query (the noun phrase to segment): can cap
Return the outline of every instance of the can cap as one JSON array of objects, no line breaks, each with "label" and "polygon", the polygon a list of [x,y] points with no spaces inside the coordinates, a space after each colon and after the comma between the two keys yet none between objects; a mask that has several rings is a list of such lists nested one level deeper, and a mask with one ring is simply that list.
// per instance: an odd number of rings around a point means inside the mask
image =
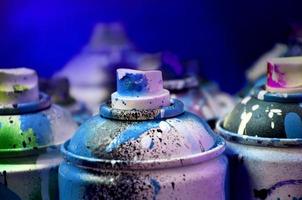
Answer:
[{"label": "can cap", "polygon": [[39,100],[38,79],[37,75],[35,71],[27,68],[14,68],[10,69],[0,69],[0,104],[16,104],[30,102]]},{"label": "can cap", "polygon": [[267,77],[266,90],[270,92],[293,93],[302,92],[302,57],[285,57],[283,58],[275,58],[271,59],[268,61],[267,70]]},{"label": "can cap", "polygon": [[90,40],[85,50],[94,51],[99,51],[112,48],[129,48],[131,45],[126,35],[126,32],[122,24],[116,22],[114,23],[97,23],[94,27]]},{"label": "can cap", "polygon": [[140,110],[151,109],[155,109],[170,105],[170,95],[169,91],[163,88],[163,82],[162,75],[161,71],[157,70],[144,71],[127,69],[117,69],[117,91],[111,95],[112,107],[116,109],[132,110],[133,109]]}]

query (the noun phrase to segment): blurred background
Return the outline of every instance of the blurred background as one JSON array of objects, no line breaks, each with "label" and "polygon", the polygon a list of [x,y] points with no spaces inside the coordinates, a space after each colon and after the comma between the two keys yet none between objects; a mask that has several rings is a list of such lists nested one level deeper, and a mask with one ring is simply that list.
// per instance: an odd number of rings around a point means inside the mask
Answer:
[{"label": "blurred background", "polygon": [[249,1],[174,0],[154,0],[150,1],[144,0],[139,1],[131,0],[118,1],[114,0],[71,1],[59,0],[29,1],[1,0],[0,5],[0,66],[15,67],[24,66],[36,69],[41,76],[50,77],[64,66],[74,55],[78,54],[89,40],[94,26],[97,22],[120,22],[124,27],[128,38],[139,51],[152,53],[167,50],[172,52],[182,60],[199,59],[199,72],[205,78],[216,81],[225,92],[236,93],[245,83],[245,72],[255,61],[259,56],[270,49],[278,42],[286,42],[291,31],[291,25],[302,21],[301,1],[255,0]]}]

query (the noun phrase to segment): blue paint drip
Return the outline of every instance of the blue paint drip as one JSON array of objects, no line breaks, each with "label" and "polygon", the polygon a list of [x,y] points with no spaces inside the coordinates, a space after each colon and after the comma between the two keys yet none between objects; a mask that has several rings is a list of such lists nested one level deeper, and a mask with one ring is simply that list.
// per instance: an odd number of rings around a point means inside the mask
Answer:
[{"label": "blue paint drip", "polygon": [[145,75],[141,74],[137,74],[127,73],[126,74],[122,79],[117,79],[117,89],[119,94],[129,96],[138,96],[144,94],[148,91],[148,81]]},{"label": "blue paint drip", "polygon": [[105,151],[109,153],[110,152],[111,152],[117,148],[121,145],[131,140],[134,140],[138,138],[144,133],[150,129],[159,127],[159,122],[157,121],[145,121],[147,122],[142,122],[135,124],[132,125],[122,132],[115,138],[113,140],[106,148]]},{"label": "blue paint drip", "polygon": [[152,178],[150,180],[151,185],[153,189],[153,200],[156,200],[156,197],[159,193],[161,188],[160,184],[156,179]]},{"label": "blue paint drip", "polygon": [[[70,142],[68,146],[68,150],[74,153],[76,153],[86,157],[93,157],[93,155],[90,149],[86,147],[87,141],[93,140],[92,137],[95,138],[95,132],[97,135],[101,127],[106,126],[107,119],[102,118],[98,116],[94,116],[81,125],[76,132]],[[93,129],[94,131],[91,130]]]},{"label": "blue paint drip", "polygon": [[300,116],[296,113],[290,112],[292,113],[288,113],[285,117],[284,123],[285,131],[288,139],[289,138],[302,138],[302,121]]},{"label": "blue paint drip", "polygon": [[54,139],[50,136],[52,135],[51,132],[52,132],[50,123],[47,117],[44,113],[37,113],[33,114],[21,115],[20,119],[21,123],[21,130],[25,132],[29,130],[30,129],[32,129],[36,137],[37,141],[37,143],[41,145],[51,142]]},{"label": "blue paint drip", "polygon": [[0,196],[2,200],[21,200],[21,198],[15,193],[6,186],[4,184],[0,183]]},{"label": "blue paint drip", "polygon": [[150,144],[149,149],[152,149],[154,146],[154,141],[152,140]]}]

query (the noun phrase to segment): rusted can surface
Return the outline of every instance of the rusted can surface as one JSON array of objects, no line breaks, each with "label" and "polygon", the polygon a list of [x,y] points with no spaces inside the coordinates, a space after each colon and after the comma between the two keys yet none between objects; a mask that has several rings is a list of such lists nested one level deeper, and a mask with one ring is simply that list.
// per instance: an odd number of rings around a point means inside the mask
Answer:
[{"label": "rusted can surface", "polygon": [[230,161],[231,177],[231,199],[298,199],[302,198],[302,108],[302,61],[301,57],[281,58],[271,60],[268,64],[267,84],[254,89],[252,95],[244,98],[225,119],[217,124],[217,131],[227,140],[227,148],[226,153],[229,157]]},{"label": "rusted can surface", "polygon": [[71,137],[71,133],[76,129],[76,125],[73,121],[70,115],[59,107],[51,104],[49,96],[43,93],[39,93],[36,73],[29,69],[20,68],[12,69],[0,70],[0,142],[0,199],[10,200],[21,199],[58,199],[58,166],[62,159],[59,150],[59,145]]},{"label": "rusted can surface", "polygon": [[111,102],[100,106],[100,113],[86,122],[78,129],[73,138],[62,146],[62,150],[65,160],[59,167],[60,199],[225,199],[227,194],[227,160],[223,153],[225,144],[221,138],[216,136],[205,122],[194,114],[184,111],[182,102],[175,99],[170,99],[169,91],[163,89],[163,83],[160,71],[143,71],[119,69],[117,79],[117,92],[112,94]]}]

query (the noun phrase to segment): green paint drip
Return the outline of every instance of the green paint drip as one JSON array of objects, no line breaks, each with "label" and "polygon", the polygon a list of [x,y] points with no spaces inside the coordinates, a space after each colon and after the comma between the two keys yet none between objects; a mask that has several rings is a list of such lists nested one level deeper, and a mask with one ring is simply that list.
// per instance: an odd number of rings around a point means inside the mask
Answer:
[{"label": "green paint drip", "polygon": [[[9,100],[9,98],[6,91],[6,86],[5,85],[0,83],[0,102],[8,102]],[[1,79],[1,75],[0,77]]]},{"label": "green paint drip", "polygon": [[15,93],[21,93],[27,91],[29,88],[26,86],[18,84],[14,85],[13,84],[13,89]]},{"label": "green paint drip", "polygon": [[0,149],[20,149],[33,148],[37,147],[37,142],[36,137],[32,129],[31,128],[25,131],[22,131],[20,127],[20,121],[18,116],[6,116],[0,118],[1,127],[0,128]]}]

